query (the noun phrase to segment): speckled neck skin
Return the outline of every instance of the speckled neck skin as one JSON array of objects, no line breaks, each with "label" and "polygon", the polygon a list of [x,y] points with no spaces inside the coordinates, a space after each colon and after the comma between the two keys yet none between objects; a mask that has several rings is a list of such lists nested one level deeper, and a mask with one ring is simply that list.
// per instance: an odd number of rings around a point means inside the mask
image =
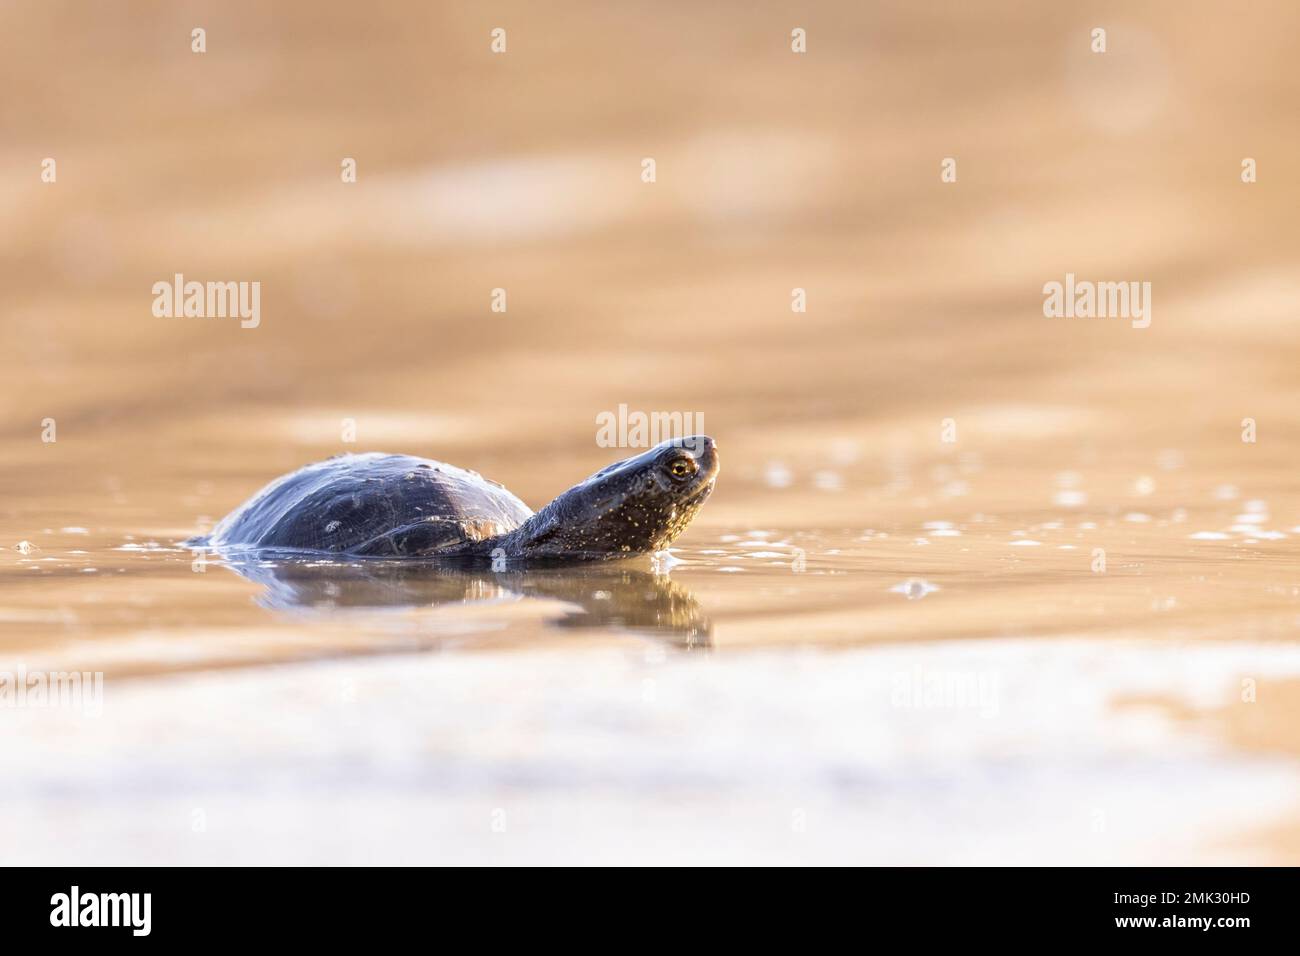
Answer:
[{"label": "speckled neck skin", "polygon": [[[667,441],[644,453],[609,466],[558,496],[514,531],[480,543],[475,551],[488,557],[535,560],[595,560],[624,557],[661,551],[685,530],[713,488],[719,468],[715,442],[705,435]],[[684,476],[673,472],[689,470]]]}]

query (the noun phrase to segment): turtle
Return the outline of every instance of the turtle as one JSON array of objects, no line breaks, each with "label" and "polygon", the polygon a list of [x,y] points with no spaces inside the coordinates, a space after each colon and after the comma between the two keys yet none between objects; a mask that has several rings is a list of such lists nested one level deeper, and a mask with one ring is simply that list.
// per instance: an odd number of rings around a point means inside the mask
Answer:
[{"label": "turtle", "polygon": [[611,559],[662,551],[685,529],[714,488],[719,466],[715,442],[706,435],[666,440],[640,454],[612,464],[565,491],[536,513],[501,484],[447,463],[409,455],[374,453],[338,455],[275,479],[218,523],[209,536],[188,539],[186,546],[229,552],[252,551],[335,555],[348,558],[492,559],[494,563],[561,562]]}]

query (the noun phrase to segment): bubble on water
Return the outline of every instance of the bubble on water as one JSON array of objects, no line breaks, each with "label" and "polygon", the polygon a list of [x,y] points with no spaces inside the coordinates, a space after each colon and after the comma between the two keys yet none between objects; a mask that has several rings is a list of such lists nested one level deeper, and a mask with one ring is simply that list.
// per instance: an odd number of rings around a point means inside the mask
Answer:
[{"label": "bubble on water", "polygon": [[1157,464],[1162,470],[1169,471],[1176,470],[1184,466],[1185,461],[1185,456],[1180,450],[1174,449],[1164,449],[1159,452],[1157,456]]},{"label": "bubble on water", "polygon": [[87,528],[76,526],[66,527],[60,529],[62,533],[70,534],[83,535],[90,534]]},{"label": "bubble on water", "polygon": [[1155,480],[1148,476],[1141,476],[1134,482],[1134,492],[1140,496],[1149,496],[1155,491],[1156,485]]},{"label": "bubble on water", "polygon": [[1095,530],[1098,526],[1096,522],[1088,521],[1078,523],[1078,528],[1081,530]]},{"label": "bubble on water", "polygon": [[842,477],[839,473],[828,470],[823,470],[815,473],[813,477],[814,484],[818,489],[826,491],[838,491],[842,489],[843,485],[843,481]]},{"label": "bubble on water", "polygon": [[947,521],[932,521],[923,523],[923,528],[927,530],[932,537],[956,537],[961,536],[961,531],[955,528],[953,522]]},{"label": "bubble on water", "polygon": [[1285,533],[1274,530],[1256,531],[1256,537],[1263,540],[1281,540],[1289,537]]},{"label": "bubble on water", "polygon": [[1151,521],[1151,516],[1145,513],[1131,512],[1124,515],[1124,520],[1133,523],[1147,523]]},{"label": "bubble on water", "polygon": [[733,566],[724,566],[717,569],[721,572],[732,573],[738,573],[743,572],[744,568]]},{"label": "bubble on water", "polygon": [[1025,539],[1020,539],[1010,542],[1010,546],[1015,546],[1034,547],[1041,546],[1041,542],[1035,540],[1024,538]]},{"label": "bubble on water", "polygon": [[1223,532],[1205,531],[1201,531],[1189,535],[1189,538],[1197,540],[1228,540],[1231,536]]},{"label": "bubble on water", "polygon": [[1257,524],[1267,520],[1268,514],[1250,513],[1244,513],[1234,517],[1234,521],[1240,524]]},{"label": "bubble on water", "polygon": [[1179,523],[1186,521],[1188,516],[1186,509],[1178,508],[1171,513],[1170,519],[1172,522]]},{"label": "bubble on water", "polygon": [[787,554],[781,552],[765,551],[754,551],[750,552],[746,552],[745,556],[751,558],[776,558],[785,559],[789,557]]},{"label": "bubble on water", "polygon": [[937,585],[920,578],[911,578],[890,588],[890,592],[902,594],[909,600],[917,600],[940,589]]},{"label": "bubble on water", "polygon": [[787,488],[793,483],[793,476],[790,470],[783,462],[773,461],[767,464],[764,473],[764,480],[769,487],[776,488]]},{"label": "bubble on water", "polygon": [[687,562],[677,557],[669,550],[662,550],[654,553],[651,557],[651,563],[652,571],[659,576],[667,574],[674,568]]},{"label": "bubble on water", "polygon": [[730,543],[737,542],[741,540],[740,536],[733,534],[727,534],[721,536],[719,540],[726,543]]},{"label": "bubble on water", "polygon": [[835,464],[846,465],[856,462],[861,456],[860,446],[857,442],[849,439],[837,439],[831,443],[830,452],[830,458]]},{"label": "bubble on water", "polygon": [[341,527],[341,521],[336,519],[329,522],[324,529],[325,533],[332,533]]},{"label": "bubble on water", "polygon": [[98,569],[93,567],[89,567],[81,569],[81,573],[97,573]]},{"label": "bubble on water", "polygon": [[1214,487],[1212,494],[1214,498],[1218,500],[1235,500],[1239,495],[1239,490],[1235,485],[1225,484]]},{"label": "bubble on water", "polygon": [[1246,512],[1261,514],[1267,514],[1268,510],[1267,504],[1264,500],[1258,499],[1253,499],[1245,502],[1243,507]]},{"label": "bubble on water", "polygon": [[1055,505],[1063,507],[1080,507],[1087,503],[1088,497],[1086,493],[1082,491],[1071,489],[1061,489],[1056,492],[1052,500]]},{"label": "bubble on water", "polygon": [[15,549],[21,554],[26,555],[30,554],[36,548],[32,543],[26,540],[22,540],[15,545]]}]

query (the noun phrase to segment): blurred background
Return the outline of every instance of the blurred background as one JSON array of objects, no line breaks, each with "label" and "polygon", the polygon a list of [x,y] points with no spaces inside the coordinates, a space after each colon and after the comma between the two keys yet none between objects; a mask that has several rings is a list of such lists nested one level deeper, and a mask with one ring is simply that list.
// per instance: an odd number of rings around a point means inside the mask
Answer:
[{"label": "blurred background", "polygon": [[[103,667],[124,677],[357,648],[366,627],[279,623],[247,601],[252,585],[190,575],[187,556],[114,588],[81,574],[102,548],[165,547],[218,519],[271,477],[339,451],[383,450],[439,457],[500,480],[535,507],[618,455],[596,445],[596,415],[619,408],[695,413],[720,444],[723,478],[683,544],[718,648],[1049,638],[1156,642],[1157,658],[1095,649],[1103,674],[1079,693],[1142,705],[1125,756],[1088,779],[1113,795],[1140,781],[1154,789],[1134,833],[1161,816],[1165,794],[1227,773],[1213,760],[1185,776],[1150,778],[1152,712],[1195,751],[1213,739],[1267,806],[1210,800],[1163,837],[1170,861],[1218,859],[1188,823],[1223,836],[1290,804],[1268,831],[1231,844],[1238,860],[1296,859],[1297,709],[1296,480],[1300,278],[1297,6],[1293,3],[647,3],[7,2],[0,12],[0,472],[2,649],[12,659]],[[1259,641],[1278,678],[1267,712],[1213,709],[1162,683],[1189,641]],[[1152,322],[1043,318],[1043,284],[1078,278],[1152,283]],[[154,317],[152,285],[178,273],[197,281],[260,281],[261,321]],[[987,753],[1086,753],[1067,724],[1027,745],[1052,690],[1037,684],[1023,717]],[[1122,860],[1125,848],[1096,845],[1092,803],[1083,803],[1076,830],[1020,832],[1024,852],[1061,847],[1059,859]],[[825,575],[803,582],[707,572],[750,567],[732,553],[744,539],[759,556],[798,546]],[[138,689],[136,716],[114,740],[129,754],[156,731],[164,700]],[[995,846],[902,844],[891,859],[999,860]],[[919,576],[940,585],[939,600],[912,602],[889,589]],[[31,750],[91,747],[53,730],[29,736]],[[1207,667],[1222,692],[1247,672],[1219,655]],[[495,647],[555,636],[512,627],[486,639]],[[1100,544],[1113,556],[1110,576],[1090,575],[1085,555]],[[727,740],[751,740],[785,721],[771,714]],[[821,728],[811,677],[798,713]],[[1100,721],[1092,741],[1104,757],[1115,727]],[[1020,536],[1048,543],[1033,556],[1006,543]],[[1013,649],[1002,666],[1020,674],[1028,658]],[[806,30],[807,53],[791,52],[792,29]],[[57,161],[57,182],[41,182],[43,159]],[[807,312],[791,311],[793,289],[806,289]],[[1242,419],[1256,421],[1258,441],[1242,442]],[[57,421],[57,443],[41,441],[44,419]],[[957,182],[940,181],[946,157],[956,159]],[[492,311],[493,289],[507,290],[507,312]],[[193,29],[205,29],[206,53],[191,52]],[[1245,158],[1256,160],[1258,182],[1242,183]]]},{"label": "blurred background", "polygon": [[[945,416],[1009,445],[1044,432],[1100,443],[1111,456],[1194,440],[1252,465],[1294,442],[1296,251],[1297,72],[1289,38],[1300,14],[1292,4],[1031,4],[790,4],[22,3],[0,5],[4,29],[2,141],[4,419],[8,494],[38,456],[88,463],[91,441],[107,456],[124,445],[148,474],[194,462],[207,472],[248,453],[274,471],[339,442],[339,418],[355,417],[364,447],[433,447],[452,460],[555,453],[555,471],[496,469],[509,486],[546,494],[606,457],[593,443],[595,413],[618,407],[701,412],[737,463],[773,450],[798,460],[848,431],[874,448],[935,442]],[[1070,271],[1082,278],[1152,281],[1155,319],[1141,332],[1122,322],[1044,320],[1041,287]],[[151,285],[180,271],[189,279],[261,281],[263,324],[153,318]],[[82,469],[49,475],[48,491],[86,492]],[[1265,440],[1243,450],[1239,420],[1253,415]],[[34,442],[44,416],[60,423],[57,449]],[[1005,406],[1036,407],[1032,423],[998,414]],[[790,52],[792,27],[808,30],[808,53]],[[1258,183],[1240,182],[1242,157],[1258,160]],[[1090,30],[1107,28],[1108,52],[1091,53]],[[491,54],[490,30],[507,29],[507,53]],[[940,183],[942,158],[957,159],[958,182]],[[40,182],[42,158],[57,159],[57,184]],[[508,313],[490,311],[492,289],[508,290]],[[190,52],[193,27],[207,29],[207,53]],[[792,288],[807,289],[807,313],[791,313]],[[657,160],[657,183],[640,181],[642,158]],[[340,182],[344,157],[357,160],[357,183]]]}]

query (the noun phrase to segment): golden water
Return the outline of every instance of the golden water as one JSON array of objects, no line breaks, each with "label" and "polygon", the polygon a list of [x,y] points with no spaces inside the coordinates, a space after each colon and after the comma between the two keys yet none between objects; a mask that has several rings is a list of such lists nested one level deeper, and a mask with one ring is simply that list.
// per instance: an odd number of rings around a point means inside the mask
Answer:
[{"label": "golden water", "polygon": [[[1296,481],[1297,209],[1295,9],[1285,5],[1108,7],[1109,52],[1088,53],[1089,20],[1032,5],[830,7],[809,18],[809,54],[789,53],[789,14],[747,4],[574,6],[565,22],[529,5],[503,8],[511,52],[488,55],[486,13],[386,5],[235,5],[208,13],[209,53],[189,53],[190,18],[147,3],[143,20],[62,4],[15,4],[0,10],[6,108],[0,119],[0,672],[104,672],[99,707],[1,707],[0,860],[16,862],[458,861],[1293,862],[1300,858],[1300,481]],[[361,567],[235,567],[178,548],[276,475],[340,451],[385,450],[439,457],[501,481],[535,507],[624,452],[596,447],[595,416],[618,407],[700,413],[723,461],[717,491],[669,557],[614,567],[469,576]],[[150,287],[175,275],[262,282],[262,322],[152,317]],[[1041,288],[1066,276],[1153,283],[1152,322],[1043,318]],[[938,182],[942,157],[958,157],[958,183]],[[341,157],[358,158],[358,183],[339,182]],[[39,182],[43,156],[58,158],[58,183]],[[1258,158],[1259,182],[1239,181],[1244,156]],[[642,157],[657,158],[658,182],[639,181]],[[489,311],[492,289],[508,289],[508,312]],[[807,313],[790,311],[794,287],[808,290]]]}]

